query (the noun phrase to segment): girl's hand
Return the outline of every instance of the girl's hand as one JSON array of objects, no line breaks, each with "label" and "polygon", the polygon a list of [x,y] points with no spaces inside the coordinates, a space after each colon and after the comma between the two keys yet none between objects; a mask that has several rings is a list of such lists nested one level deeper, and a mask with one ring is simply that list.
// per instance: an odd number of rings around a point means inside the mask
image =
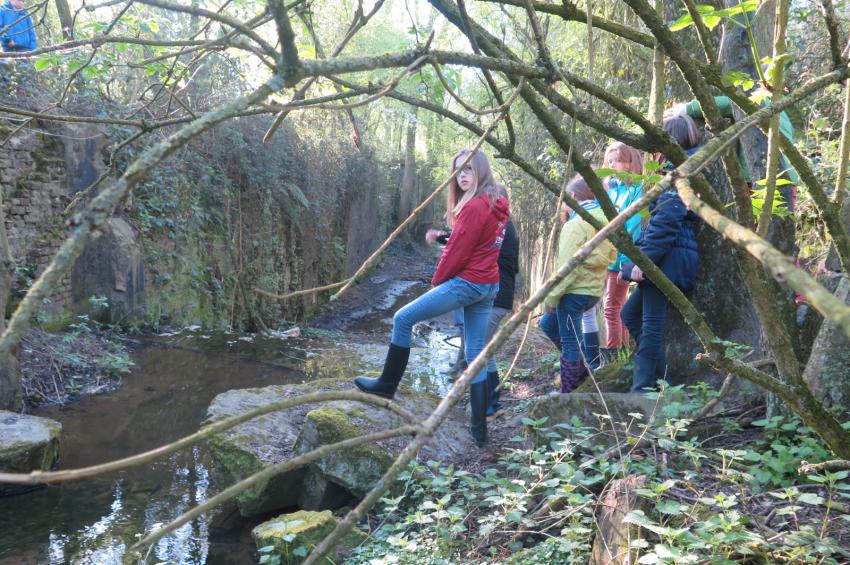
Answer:
[{"label": "girl's hand", "polygon": [[644,280],[644,274],[642,270],[635,264],[632,271],[630,276],[631,280],[636,282],[640,282]]},{"label": "girl's hand", "polygon": [[438,236],[444,235],[445,232],[435,229],[429,229],[425,235],[425,239],[428,244],[433,244]]}]

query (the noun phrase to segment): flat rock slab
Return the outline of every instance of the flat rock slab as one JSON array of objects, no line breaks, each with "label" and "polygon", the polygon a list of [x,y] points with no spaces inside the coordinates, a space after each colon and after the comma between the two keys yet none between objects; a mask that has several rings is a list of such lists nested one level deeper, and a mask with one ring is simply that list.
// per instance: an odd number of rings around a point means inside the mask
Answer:
[{"label": "flat rock slab", "polygon": [[[216,479],[230,485],[268,466],[283,462],[317,447],[361,435],[404,425],[402,419],[386,410],[358,402],[336,401],[319,404],[312,404],[264,415],[210,439],[208,443],[215,463]],[[237,501],[240,512],[246,516],[295,507],[319,510],[338,507],[354,498],[361,497],[370,489],[408,442],[408,437],[398,437],[332,454],[304,468],[282,473],[242,493]],[[208,410],[208,421],[212,422],[287,398],[328,390],[355,390],[350,379],[328,379],[304,383],[228,391],[216,396]],[[434,460],[453,463],[475,449],[468,427],[468,419],[461,409],[455,409],[431,441],[420,453],[418,458],[423,461]],[[439,401],[438,397],[402,386],[394,400],[422,421],[432,412]]]},{"label": "flat rock slab", "polygon": [[[59,450],[60,423],[50,419],[0,410],[0,472],[27,473],[36,470],[46,471],[52,469],[58,460]],[[29,490],[33,487],[0,484],[0,495],[17,494]]]},{"label": "flat rock slab", "polygon": [[[561,423],[569,423],[575,416],[585,425],[598,426],[602,432],[594,438],[604,444],[613,443],[618,436],[621,441],[625,438],[623,431],[628,427],[632,435],[639,435],[642,430],[642,424],[651,424],[657,416],[662,416],[664,406],[672,401],[682,402],[686,397],[681,393],[665,395],[658,399],[650,398],[646,394],[630,393],[574,393],[565,394],[554,393],[538,398],[529,410],[529,417],[533,419],[548,418],[544,426],[548,427]],[[613,433],[612,424],[616,426],[617,434]]]},{"label": "flat rock slab", "polygon": [[[273,547],[273,552],[283,557],[282,562],[293,565],[300,564],[309,552],[325,538],[336,526],[339,521],[327,510],[322,512],[302,511],[281,515],[271,520],[262,523],[252,530],[252,535],[258,549]],[[334,560],[324,559],[322,563],[339,563],[350,550],[364,541],[368,536],[355,528],[340,540],[336,546]]]}]

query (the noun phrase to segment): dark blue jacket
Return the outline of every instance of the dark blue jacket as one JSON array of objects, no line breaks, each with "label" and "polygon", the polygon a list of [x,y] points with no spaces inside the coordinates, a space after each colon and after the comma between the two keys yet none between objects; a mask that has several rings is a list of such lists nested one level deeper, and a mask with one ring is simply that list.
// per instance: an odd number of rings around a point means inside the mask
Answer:
[{"label": "dark blue jacket", "polygon": [[[697,217],[687,209],[679,196],[673,189],[661,195],[649,208],[650,216],[648,224],[637,239],[636,244],[654,263],[660,267],[667,277],[683,291],[691,290],[695,287],[699,259],[693,224]],[[623,277],[628,280],[634,265],[630,260],[622,264]]]},{"label": "dark blue jacket", "polygon": [[[38,46],[32,19],[29,14],[27,8],[21,10],[17,10],[8,2],[0,8],[0,30],[8,28],[0,34],[0,39],[4,51],[17,50],[35,50]],[[15,45],[12,47],[9,46],[9,40],[13,40]]]},{"label": "dark blue jacket", "polygon": [[498,259],[498,264],[500,276],[499,283],[499,291],[494,300],[494,307],[504,308],[512,311],[514,299],[516,283],[516,277],[519,270],[519,242],[516,230],[513,222],[509,219],[506,226],[505,236],[502,245]]}]

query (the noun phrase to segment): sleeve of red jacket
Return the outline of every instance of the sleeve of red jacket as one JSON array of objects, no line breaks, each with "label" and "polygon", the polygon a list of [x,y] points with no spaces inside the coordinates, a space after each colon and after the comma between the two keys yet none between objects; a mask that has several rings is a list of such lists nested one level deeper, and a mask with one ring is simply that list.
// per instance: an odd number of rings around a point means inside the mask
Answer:
[{"label": "sleeve of red jacket", "polygon": [[468,261],[477,242],[478,231],[484,219],[483,214],[486,210],[486,205],[481,207],[481,201],[477,199],[468,203],[463,209],[458,217],[447,244],[442,254],[435,273],[432,278],[432,285],[436,286],[448,280],[461,271]]}]

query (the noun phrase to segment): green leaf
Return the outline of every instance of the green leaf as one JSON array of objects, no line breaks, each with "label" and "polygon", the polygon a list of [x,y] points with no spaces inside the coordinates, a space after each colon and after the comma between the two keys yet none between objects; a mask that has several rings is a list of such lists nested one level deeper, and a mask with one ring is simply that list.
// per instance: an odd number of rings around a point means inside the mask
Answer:
[{"label": "green leaf", "polygon": [[49,67],[53,62],[52,57],[40,57],[34,62],[34,67],[36,71],[42,71]]},{"label": "green leaf", "polygon": [[798,496],[797,501],[806,504],[817,505],[821,505],[824,503],[824,499],[820,496],[814,493],[803,493]]},{"label": "green leaf", "polygon": [[704,23],[709,30],[713,30],[722,20],[722,18],[718,16],[714,15],[707,15],[703,17]]},{"label": "green leaf", "polygon": [[690,14],[686,13],[678,19],[670,26],[670,30],[674,32],[684,29],[688,27],[694,23],[694,22]]},{"label": "green leaf", "polygon": [[682,514],[682,504],[674,500],[661,500],[656,505],[656,510],[662,514],[671,515],[678,515]]},{"label": "green leaf", "polygon": [[292,552],[293,556],[298,557],[306,557],[308,552],[307,548],[303,545],[301,545],[293,550]]}]

